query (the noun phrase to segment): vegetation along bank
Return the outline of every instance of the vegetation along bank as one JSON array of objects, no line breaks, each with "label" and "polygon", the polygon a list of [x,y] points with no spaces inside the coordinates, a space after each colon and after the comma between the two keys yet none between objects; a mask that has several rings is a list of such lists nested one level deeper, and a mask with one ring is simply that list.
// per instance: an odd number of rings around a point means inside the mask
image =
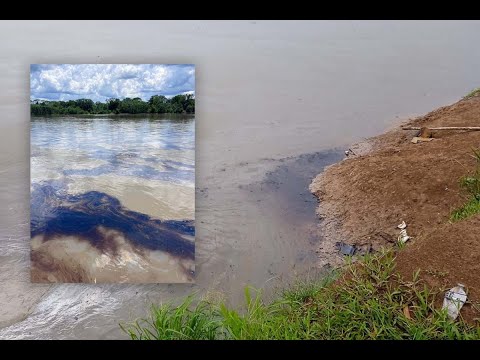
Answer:
[{"label": "vegetation along bank", "polygon": [[109,99],[105,102],[95,102],[90,99],[83,99],[64,101],[31,100],[31,114],[35,116],[56,115],[91,114],[130,114],[153,113],[157,114],[170,113],[182,113],[191,114],[195,113],[195,99],[193,95],[189,94],[177,95],[170,98],[160,95],[154,95],[148,101],[144,101],[140,98],[129,98],[121,99],[115,98]]}]

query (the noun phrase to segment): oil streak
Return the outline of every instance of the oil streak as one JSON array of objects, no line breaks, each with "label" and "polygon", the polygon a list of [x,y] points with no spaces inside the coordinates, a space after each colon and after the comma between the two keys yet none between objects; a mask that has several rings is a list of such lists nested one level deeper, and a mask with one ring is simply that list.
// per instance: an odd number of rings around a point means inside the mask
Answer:
[{"label": "oil streak", "polygon": [[68,194],[56,182],[44,182],[34,185],[31,197],[31,237],[38,235],[44,235],[44,242],[59,236],[75,236],[86,239],[98,249],[103,250],[110,246],[104,236],[97,230],[99,226],[121,232],[132,245],[139,249],[160,250],[180,258],[189,259],[194,259],[194,242],[190,241],[182,236],[195,236],[195,226],[193,220],[174,221],[176,220],[163,221],[135,211],[131,211],[123,207],[118,199],[102,192],[92,191],[83,194],[73,195]]}]

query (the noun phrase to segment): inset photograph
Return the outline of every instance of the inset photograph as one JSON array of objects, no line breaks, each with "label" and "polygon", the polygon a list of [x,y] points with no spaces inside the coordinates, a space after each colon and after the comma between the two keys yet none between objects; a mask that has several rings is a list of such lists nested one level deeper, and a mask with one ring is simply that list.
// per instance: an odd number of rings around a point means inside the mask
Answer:
[{"label": "inset photograph", "polygon": [[31,168],[30,172],[31,198],[31,280],[36,283],[194,283],[195,262],[195,66],[187,64],[33,64],[31,68],[31,115],[30,144]]}]

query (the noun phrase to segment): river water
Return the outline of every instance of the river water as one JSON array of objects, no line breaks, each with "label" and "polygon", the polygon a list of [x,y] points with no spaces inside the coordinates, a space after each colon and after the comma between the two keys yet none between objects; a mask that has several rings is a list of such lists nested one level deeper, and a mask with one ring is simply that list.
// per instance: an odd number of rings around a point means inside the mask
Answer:
[{"label": "river water", "polygon": [[156,116],[152,115],[120,116],[57,116],[31,119],[31,158],[30,162],[31,192],[32,282],[80,282],[99,283],[103,282],[164,283],[193,282],[194,268],[195,150],[195,120],[193,116],[181,115]]},{"label": "river water", "polygon": [[[0,28],[1,37],[0,74],[0,112],[0,328],[0,338],[125,338],[117,322],[144,315],[150,304],[177,298],[196,290],[219,292],[233,305],[239,304],[246,284],[271,290],[298,277],[316,276],[314,246],[319,240],[314,212],[315,201],[308,193],[308,182],[323,166],[340,159],[345,145],[379,133],[400,119],[425,112],[457,100],[480,83],[478,68],[480,49],[475,46],[480,22],[408,21],[364,21],[291,22],[261,21],[217,22],[52,22],[33,21],[28,23],[2,22]],[[194,63],[196,67],[196,237],[195,284],[156,284],[142,285],[120,284],[31,284],[29,274],[29,168],[30,164],[28,94],[29,63],[67,63]]]}]

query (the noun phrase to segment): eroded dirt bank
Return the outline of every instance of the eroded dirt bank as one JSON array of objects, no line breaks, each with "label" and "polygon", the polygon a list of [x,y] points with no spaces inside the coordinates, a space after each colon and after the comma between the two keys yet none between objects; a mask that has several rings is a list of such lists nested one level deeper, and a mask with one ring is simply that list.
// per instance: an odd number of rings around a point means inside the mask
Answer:
[{"label": "eroded dirt bank", "polygon": [[[404,221],[408,224],[408,233],[412,238],[397,256],[397,270],[402,276],[410,278],[415,270],[420,269],[422,278],[431,286],[438,288],[449,288],[460,282],[467,286],[472,304],[467,304],[461,314],[471,320],[479,316],[474,305],[480,301],[480,214],[455,223],[448,221],[451,211],[466,202],[468,195],[460,189],[459,181],[461,177],[473,171],[476,165],[471,148],[480,148],[480,132],[438,131],[433,133],[434,141],[414,144],[410,141],[419,131],[405,131],[398,126],[389,132],[352,147],[356,155],[346,157],[343,161],[329,167],[315,178],[309,188],[320,200],[317,213],[322,220],[323,241],[318,248],[320,267],[338,267],[344,262],[335,245],[340,240],[364,249],[370,247],[374,250],[395,245],[399,233],[398,224]],[[424,127],[453,126],[480,126],[480,97],[476,96],[433,111],[424,116],[408,121],[408,125]]]}]

